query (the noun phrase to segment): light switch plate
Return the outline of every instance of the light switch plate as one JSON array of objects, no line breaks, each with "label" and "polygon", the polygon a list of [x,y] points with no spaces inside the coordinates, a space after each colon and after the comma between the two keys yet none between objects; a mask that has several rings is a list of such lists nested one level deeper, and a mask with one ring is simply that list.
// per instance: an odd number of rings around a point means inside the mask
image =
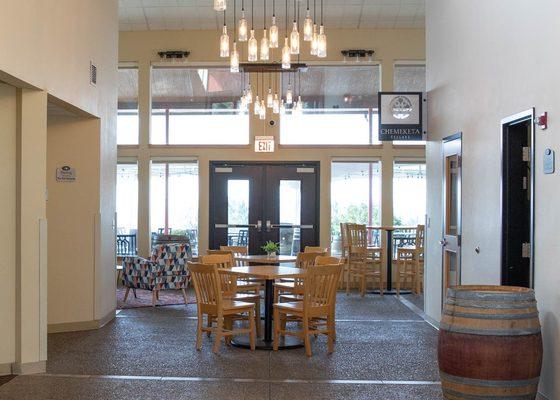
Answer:
[{"label": "light switch plate", "polygon": [[555,171],[555,154],[554,150],[548,148],[544,150],[543,163],[543,170],[545,174],[553,174]]}]

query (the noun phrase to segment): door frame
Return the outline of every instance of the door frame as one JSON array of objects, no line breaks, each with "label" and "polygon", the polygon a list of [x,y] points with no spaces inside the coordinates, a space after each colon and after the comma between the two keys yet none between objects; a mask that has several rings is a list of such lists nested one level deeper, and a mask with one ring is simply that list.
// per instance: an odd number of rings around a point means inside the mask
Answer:
[{"label": "door frame", "polygon": [[[314,231],[315,243],[320,244],[320,222],[321,218],[320,211],[321,195],[320,191],[321,171],[321,161],[281,161],[277,160],[271,161],[224,161],[214,160],[209,162],[209,193],[208,238],[209,248],[212,241],[212,235],[213,231],[211,227],[214,216],[213,208],[214,204],[214,196],[210,195],[214,182],[215,167],[226,167],[245,166],[249,165],[254,166],[275,166],[273,165],[289,166],[305,168],[315,168],[316,174],[315,190],[316,190],[316,200],[315,208],[316,222]],[[265,187],[267,183],[265,175],[264,175],[263,184]]]},{"label": "door frame", "polygon": [[529,264],[530,276],[530,288],[534,288],[534,226],[535,216],[534,212],[535,198],[535,124],[535,109],[534,107],[506,117],[501,120],[500,149],[501,150],[500,159],[501,164],[500,169],[500,221],[501,225],[500,232],[500,282],[502,282],[504,275],[504,238],[505,234],[504,229],[505,228],[504,219],[504,138],[508,133],[509,126],[526,121],[530,121],[530,134],[529,141],[530,151],[529,162],[531,170],[530,183],[531,196],[530,197],[530,256]]},{"label": "door frame", "polygon": [[[460,284],[462,280],[462,209],[463,211],[462,202],[462,165],[463,153],[462,132],[458,132],[442,139],[442,148],[441,152],[442,162],[442,240],[445,238],[446,226],[445,228],[446,220],[446,187],[446,160],[444,147],[445,143],[460,139],[460,147],[459,160],[460,164],[459,169],[460,190],[459,197],[458,229],[457,232],[459,240],[459,245],[457,261],[457,266]],[[445,257],[445,249],[443,243],[441,241],[441,264],[442,268],[441,277],[441,283],[442,283],[440,292],[442,309],[443,308],[445,299],[444,290],[444,286],[446,282]]]}]

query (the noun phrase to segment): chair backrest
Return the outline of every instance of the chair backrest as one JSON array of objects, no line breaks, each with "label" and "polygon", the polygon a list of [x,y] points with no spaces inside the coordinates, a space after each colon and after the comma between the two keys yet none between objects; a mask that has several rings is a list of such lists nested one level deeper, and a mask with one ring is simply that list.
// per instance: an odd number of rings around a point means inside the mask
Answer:
[{"label": "chair backrest", "polygon": [[155,247],[152,252],[151,261],[152,261],[162,266],[166,272],[172,272],[181,273],[187,270],[187,262],[191,259],[190,246],[189,244],[180,244],[175,243],[171,244],[162,244]]},{"label": "chair backrest", "polygon": [[335,257],[329,256],[317,256],[315,260],[315,266],[326,265],[335,265],[341,264],[343,263],[343,259]]},{"label": "chair backrest", "polygon": [[418,225],[416,230],[415,247],[418,249],[424,248],[425,225]]},{"label": "chair backrest", "polygon": [[327,248],[322,247],[318,246],[305,246],[304,253],[328,253],[329,249]]},{"label": "chair backrest", "polygon": [[305,280],[303,306],[305,311],[311,311],[315,308],[322,308],[326,309],[334,306],[336,299],[336,290],[342,269],[342,265],[338,264],[328,265],[315,266],[307,271]]},{"label": "chair backrest", "polygon": [[222,299],[220,279],[217,266],[189,262],[188,265],[191,275],[195,291],[198,307],[216,307],[220,310],[222,303]]},{"label": "chair backrest", "polygon": [[233,267],[233,258],[231,252],[228,252],[220,254],[210,254],[198,257],[201,264],[206,264],[215,265],[219,268],[228,268],[228,269]]},{"label": "chair backrest", "polygon": [[239,256],[244,256],[248,255],[248,248],[245,246],[220,246],[220,250],[223,251],[228,251],[232,253],[234,261],[235,266],[241,266],[245,265],[244,261],[236,260],[235,258]]},{"label": "chair backrest", "polygon": [[367,230],[365,225],[357,224],[347,224],[348,241],[348,247],[362,247],[367,248]]}]

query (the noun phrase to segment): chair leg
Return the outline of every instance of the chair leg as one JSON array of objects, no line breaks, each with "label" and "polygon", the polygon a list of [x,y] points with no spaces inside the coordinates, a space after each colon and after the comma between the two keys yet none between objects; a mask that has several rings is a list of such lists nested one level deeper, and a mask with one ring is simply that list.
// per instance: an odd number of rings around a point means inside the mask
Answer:
[{"label": "chair leg", "polygon": [[129,293],[130,289],[131,288],[127,287],[125,292],[124,301],[126,303]]},{"label": "chair leg", "polygon": [[223,329],[224,319],[223,317],[219,317],[218,316],[217,321],[216,333],[213,348],[214,355],[218,353],[221,342],[222,333]]},{"label": "chair leg", "polygon": [[134,298],[137,298],[136,289],[133,288],[132,290],[133,292]]},{"label": "chair leg", "polygon": [[261,327],[261,322],[260,303],[260,298],[255,301],[255,313],[256,333],[259,338],[260,337],[262,328]]},{"label": "chair leg", "polygon": [[336,339],[336,335],[334,317],[333,315],[329,315],[327,318],[328,341],[328,354],[332,354],[334,351],[334,343]]},{"label": "chair leg", "polygon": [[310,334],[309,329],[309,320],[306,316],[303,319],[303,327],[304,341],[306,353],[307,357],[311,357],[312,355],[311,345],[309,335]]},{"label": "chair leg", "polygon": [[365,296],[366,288],[366,275],[364,274],[363,273],[360,277],[360,293],[361,297],[363,297]]},{"label": "chair leg", "polygon": [[401,281],[400,270],[401,262],[404,263],[405,261],[398,260],[396,264],[396,292],[397,296],[400,296],[400,285]]},{"label": "chair leg", "polygon": [[181,289],[185,304],[186,305],[188,305],[188,297],[185,289],[183,289],[185,288]]},{"label": "chair leg", "polygon": [[255,350],[255,312],[254,310],[250,310],[249,315],[250,334],[249,332],[250,349],[253,351]]},{"label": "chair leg", "polygon": [[197,351],[200,351],[202,346],[202,333],[203,321],[203,317],[202,313],[198,313],[197,324],[197,330],[196,347]]},{"label": "chair leg", "polygon": [[350,279],[351,271],[350,273],[350,268],[348,265],[346,276],[346,295],[349,295],[349,288]]},{"label": "chair leg", "polygon": [[280,324],[280,318],[279,309],[276,307],[274,307],[274,318],[273,316],[274,322],[274,329],[273,346],[273,350],[277,352],[279,344]]},{"label": "chair leg", "polygon": [[[211,328],[212,326],[212,318],[209,313],[207,316],[207,328]],[[211,335],[211,333],[209,330],[207,333],[207,334],[208,339]]]},{"label": "chair leg", "polygon": [[157,292],[158,291],[154,290],[152,292],[152,306],[155,307],[156,305],[157,296]]},{"label": "chair leg", "polygon": [[156,300],[160,301],[159,300],[159,291],[160,290],[156,291]]}]

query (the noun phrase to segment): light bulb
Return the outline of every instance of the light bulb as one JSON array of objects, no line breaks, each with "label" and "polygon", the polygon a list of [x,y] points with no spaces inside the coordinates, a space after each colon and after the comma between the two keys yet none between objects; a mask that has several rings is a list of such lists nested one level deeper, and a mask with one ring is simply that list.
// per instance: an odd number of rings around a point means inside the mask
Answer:
[{"label": "light bulb", "polygon": [[272,24],[270,28],[269,35],[269,44],[270,48],[278,48],[279,46],[279,33],[278,28],[276,24],[276,18],[274,15],[272,18]]},{"label": "light bulb", "polygon": [[299,54],[300,48],[300,41],[298,29],[297,22],[293,21],[293,29],[290,36],[290,48],[291,54],[295,55]]},{"label": "light bulb", "polygon": [[268,91],[267,95],[267,99],[266,104],[268,108],[272,108],[273,106],[273,98],[274,100],[273,94],[271,88],[269,88]]},{"label": "light bulb", "polygon": [[247,106],[247,101],[246,94],[245,90],[244,90],[240,100],[240,110],[245,110]]},{"label": "light bulb", "polygon": [[259,119],[262,120],[266,119],[266,108],[264,100],[265,99],[261,100],[261,105],[259,109]]},{"label": "light bulb", "polygon": [[276,94],[275,92],[273,100],[273,107],[272,107],[274,115],[275,114],[279,114],[280,110],[280,103],[277,92]]},{"label": "light bulb", "polygon": [[310,11],[308,8],[306,17],[304,21],[304,26],[303,30],[304,36],[304,41],[311,41],[313,37],[313,21],[310,15]]},{"label": "light bulb", "polygon": [[247,104],[251,104],[253,101],[253,94],[252,89],[250,84],[249,83],[246,93],[246,98]]},{"label": "light bulb", "polygon": [[318,41],[317,56],[321,58],[323,58],[327,57],[327,38],[325,33],[324,32],[324,27],[325,26],[321,25],[318,37]]},{"label": "light bulb", "polygon": [[286,111],[284,100],[283,98],[280,103],[280,114],[285,115]]},{"label": "light bulb", "polygon": [[258,44],[256,39],[255,38],[254,34],[254,30],[250,30],[250,37],[248,43],[248,60],[249,62],[253,62],[257,61],[258,55]]},{"label": "light bulb", "polygon": [[284,46],[282,50],[282,69],[290,69],[291,67],[291,56],[290,47],[288,44],[288,39],[286,36]]},{"label": "light bulb", "polygon": [[245,18],[244,10],[242,13],[242,17],[239,21],[238,34],[238,40],[241,42],[246,42],[248,39],[247,34],[248,32],[248,28],[247,21]]},{"label": "light bulb", "polygon": [[288,104],[289,105],[293,103],[293,93],[291,87],[292,86],[289,86],[286,95],[286,104]]},{"label": "light bulb", "polygon": [[313,31],[311,43],[311,47],[310,54],[315,56],[317,55],[318,45],[318,39],[317,26],[315,23],[313,26]]},{"label": "light bulb", "polygon": [[258,94],[255,98],[254,105],[254,115],[259,115],[260,113],[260,107],[261,105]]},{"label": "light bulb", "polygon": [[260,52],[260,56],[261,60],[265,61],[269,60],[269,52],[270,50],[268,37],[266,28],[263,32],[263,37],[261,40]]},{"label": "light bulb", "polygon": [[220,38],[220,57],[229,57],[229,37],[227,33],[227,27],[225,24],[223,27],[223,32]]},{"label": "light bulb", "polygon": [[214,10],[217,11],[222,11],[226,10],[227,6],[227,1],[225,0],[214,0]]},{"label": "light bulb", "polygon": [[235,73],[239,72],[239,54],[236,47],[236,42],[234,42],[233,45],[233,49],[231,53],[230,64],[230,72]]}]

